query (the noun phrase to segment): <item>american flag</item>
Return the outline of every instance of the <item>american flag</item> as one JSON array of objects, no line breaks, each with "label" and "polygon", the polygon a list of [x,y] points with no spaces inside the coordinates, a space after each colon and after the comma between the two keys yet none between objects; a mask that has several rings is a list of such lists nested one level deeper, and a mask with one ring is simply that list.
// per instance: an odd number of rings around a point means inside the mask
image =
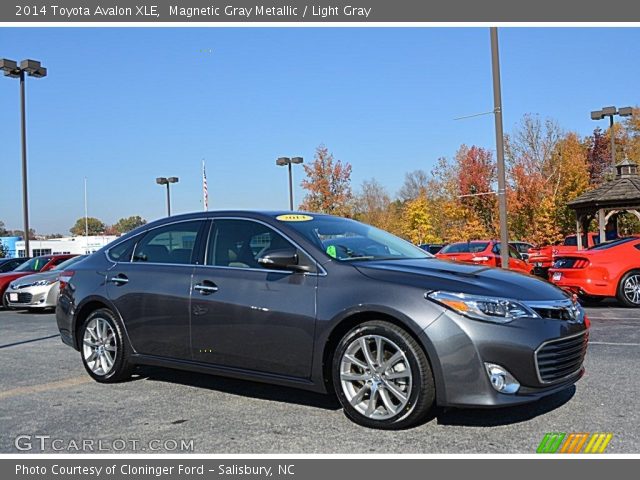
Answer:
[{"label": "american flag", "polygon": [[208,211],[208,191],[207,180],[206,176],[205,163],[203,159],[202,165],[203,197],[203,203],[204,211]]}]

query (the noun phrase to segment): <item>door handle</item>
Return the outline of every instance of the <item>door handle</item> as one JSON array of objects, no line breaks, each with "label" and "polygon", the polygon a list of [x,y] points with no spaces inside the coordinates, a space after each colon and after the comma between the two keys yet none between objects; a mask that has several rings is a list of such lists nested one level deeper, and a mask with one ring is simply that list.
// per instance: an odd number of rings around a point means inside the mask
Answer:
[{"label": "door handle", "polygon": [[121,274],[114,277],[112,277],[108,280],[112,283],[119,286],[122,285],[127,284],[129,280],[125,275]]},{"label": "door handle", "polygon": [[218,291],[218,287],[214,284],[210,282],[202,282],[204,283],[196,284],[194,287],[195,290],[199,292],[203,295],[208,295],[212,293],[214,293]]}]

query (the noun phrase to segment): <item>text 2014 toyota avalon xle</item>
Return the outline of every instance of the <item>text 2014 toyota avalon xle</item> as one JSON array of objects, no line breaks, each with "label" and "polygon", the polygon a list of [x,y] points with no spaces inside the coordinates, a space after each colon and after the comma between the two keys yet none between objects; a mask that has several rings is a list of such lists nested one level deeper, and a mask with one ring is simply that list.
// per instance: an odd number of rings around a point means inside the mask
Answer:
[{"label": "text 2014 toyota avalon xle", "polygon": [[129,376],[136,365],[156,365],[260,381],[323,392],[335,392],[350,419],[368,427],[392,429],[411,427],[426,419],[433,406],[497,407],[530,402],[571,386],[581,377],[588,338],[588,322],[581,307],[556,287],[534,277],[503,270],[438,260],[424,251],[388,233],[356,221],[324,215],[302,213],[229,211],[196,213],[161,219],[131,232],[61,275],[61,292],[57,307],[57,322],[64,342],[80,351],[86,370],[98,382],[116,382]]}]

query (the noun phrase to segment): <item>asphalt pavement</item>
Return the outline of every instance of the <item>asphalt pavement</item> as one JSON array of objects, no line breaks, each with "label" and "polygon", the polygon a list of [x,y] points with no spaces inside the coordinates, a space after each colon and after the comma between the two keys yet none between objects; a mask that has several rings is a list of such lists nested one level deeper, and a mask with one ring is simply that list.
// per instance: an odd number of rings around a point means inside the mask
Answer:
[{"label": "asphalt pavement", "polygon": [[358,426],[347,420],[333,397],[280,387],[157,368],[142,368],[133,380],[115,385],[101,385],[91,380],[82,367],[79,353],[61,343],[53,315],[0,310],[0,453],[76,453],[153,452],[170,453],[372,453],[534,453],[546,432],[610,432],[614,434],[606,453],[640,453],[640,381],[637,367],[640,361],[640,310],[621,308],[611,302],[587,309],[592,322],[591,341],[586,360],[587,373],[577,386],[533,404],[512,408],[493,410],[454,409],[436,412],[432,420],[416,428],[398,432],[375,431]]}]

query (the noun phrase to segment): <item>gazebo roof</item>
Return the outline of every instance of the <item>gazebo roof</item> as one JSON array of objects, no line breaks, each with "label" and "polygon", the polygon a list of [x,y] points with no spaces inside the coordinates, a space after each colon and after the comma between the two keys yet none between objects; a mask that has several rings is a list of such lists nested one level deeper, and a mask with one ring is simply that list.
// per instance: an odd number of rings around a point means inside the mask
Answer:
[{"label": "gazebo roof", "polygon": [[587,192],[572,201],[568,202],[568,206],[575,210],[597,210],[601,208],[640,209],[640,177],[637,172],[637,165],[633,162],[629,160],[625,160],[616,166],[617,172],[616,179],[605,183],[593,190]]}]

